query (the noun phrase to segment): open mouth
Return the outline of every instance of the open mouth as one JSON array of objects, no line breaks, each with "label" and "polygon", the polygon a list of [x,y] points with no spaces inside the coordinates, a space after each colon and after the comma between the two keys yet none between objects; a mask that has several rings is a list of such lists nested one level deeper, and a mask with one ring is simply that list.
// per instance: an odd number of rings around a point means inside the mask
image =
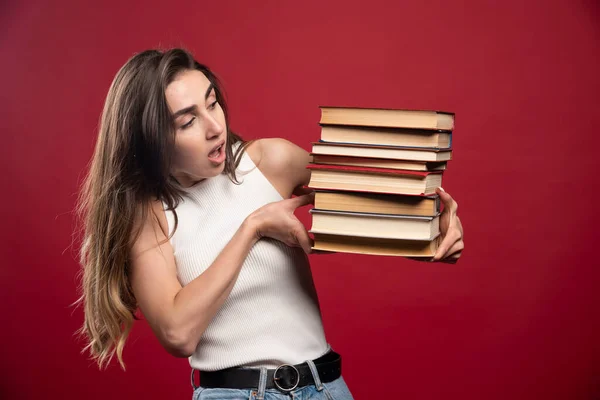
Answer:
[{"label": "open mouth", "polygon": [[222,162],[225,154],[225,143],[224,141],[217,146],[208,154],[208,158],[212,161],[217,163]]}]

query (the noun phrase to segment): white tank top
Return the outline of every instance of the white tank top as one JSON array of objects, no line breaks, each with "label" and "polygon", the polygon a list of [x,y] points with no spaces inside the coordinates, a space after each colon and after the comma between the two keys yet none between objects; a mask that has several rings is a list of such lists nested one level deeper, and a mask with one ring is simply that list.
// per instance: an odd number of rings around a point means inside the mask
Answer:
[{"label": "white tank top", "polygon": [[[284,364],[295,364],[320,357],[329,350],[324,334],[318,301],[307,257],[300,248],[291,248],[278,241],[270,239],[261,239],[252,248],[243,264],[237,280],[228,298],[208,326],[189,361],[193,368],[206,371],[212,371],[235,366],[267,367],[271,368]],[[185,286],[210,266],[238,229],[247,216],[265,204],[281,200],[281,196],[256,166],[248,155],[244,153],[236,174],[241,185],[234,184],[226,174],[207,179],[185,190],[184,200],[175,208],[179,219],[177,230],[171,239],[180,283]],[[174,226],[173,213],[166,211],[170,233]]]}]

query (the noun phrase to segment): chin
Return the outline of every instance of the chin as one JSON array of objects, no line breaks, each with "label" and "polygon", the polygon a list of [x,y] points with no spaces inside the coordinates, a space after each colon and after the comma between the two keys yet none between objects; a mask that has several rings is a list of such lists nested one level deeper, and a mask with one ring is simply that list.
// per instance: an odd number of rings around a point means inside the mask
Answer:
[{"label": "chin", "polygon": [[218,173],[216,175],[222,174],[224,172],[225,168],[225,162],[223,162],[218,168]]},{"label": "chin", "polygon": [[224,160],[222,163],[217,166],[213,167],[211,170],[212,174],[211,175],[212,177],[217,176],[223,173],[224,171],[226,162]]}]

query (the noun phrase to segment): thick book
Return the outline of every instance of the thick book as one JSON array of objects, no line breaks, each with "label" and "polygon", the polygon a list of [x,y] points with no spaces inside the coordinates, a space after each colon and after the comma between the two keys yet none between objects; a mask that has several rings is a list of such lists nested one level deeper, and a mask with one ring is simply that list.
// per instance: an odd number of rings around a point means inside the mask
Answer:
[{"label": "thick book", "polygon": [[310,164],[306,167],[311,170],[311,176],[308,186],[314,189],[340,190],[395,194],[418,195],[434,195],[436,188],[441,186],[442,180],[442,171],[415,171],[373,168],[315,164]]},{"label": "thick book", "polygon": [[372,255],[389,256],[416,257],[427,259],[433,257],[439,246],[441,235],[429,242],[424,241],[388,239],[357,237],[325,234],[310,232],[314,234],[314,241],[313,250],[328,252],[335,252]]},{"label": "thick book", "polygon": [[365,126],[435,130],[445,130],[450,131],[454,129],[454,121],[455,117],[454,113],[441,111],[421,110],[392,109],[372,108],[340,107],[322,106],[320,124],[360,126]]},{"label": "thick book", "polygon": [[348,212],[333,211],[316,209],[311,209],[312,219],[311,231],[316,233],[390,239],[419,240],[430,241],[439,235],[439,216],[415,216],[380,214]]},{"label": "thick book", "polygon": [[439,162],[451,160],[452,156],[452,149],[444,150],[432,148],[411,148],[396,146],[355,145],[338,143],[312,142],[312,153],[322,155],[332,155],[358,157],[377,158],[401,160],[429,162]]},{"label": "thick book", "polygon": [[366,167],[389,169],[409,170],[420,171],[426,171],[445,170],[447,166],[447,161],[437,162],[413,161],[382,159],[384,158],[355,157],[319,154],[310,153],[313,159],[313,163],[318,164],[323,164],[349,166]]},{"label": "thick book", "polygon": [[316,190],[315,195],[314,206],[316,209],[365,213],[429,216],[432,217],[440,214],[440,199],[438,195],[425,197],[353,192]]},{"label": "thick book", "polygon": [[451,132],[444,131],[422,130],[395,128],[364,127],[333,125],[323,125],[321,128],[321,141],[336,143],[359,144],[385,145],[394,146],[435,148],[446,149],[450,148],[452,136]]}]

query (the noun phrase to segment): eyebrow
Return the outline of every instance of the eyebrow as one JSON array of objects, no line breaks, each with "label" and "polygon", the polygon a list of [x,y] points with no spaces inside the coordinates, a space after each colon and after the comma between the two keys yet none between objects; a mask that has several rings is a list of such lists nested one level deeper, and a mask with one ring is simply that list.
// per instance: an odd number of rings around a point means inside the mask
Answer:
[{"label": "eyebrow", "polygon": [[[187,114],[193,112],[197,112],[198,108],[196,105],[193,105],[179,110],[173,114],[173,119],[177,119],[179,116]],[[211,93],[214,88],[214,84],[212,82],[207,89],[205,93],[205,100],[207,100]]]}]

